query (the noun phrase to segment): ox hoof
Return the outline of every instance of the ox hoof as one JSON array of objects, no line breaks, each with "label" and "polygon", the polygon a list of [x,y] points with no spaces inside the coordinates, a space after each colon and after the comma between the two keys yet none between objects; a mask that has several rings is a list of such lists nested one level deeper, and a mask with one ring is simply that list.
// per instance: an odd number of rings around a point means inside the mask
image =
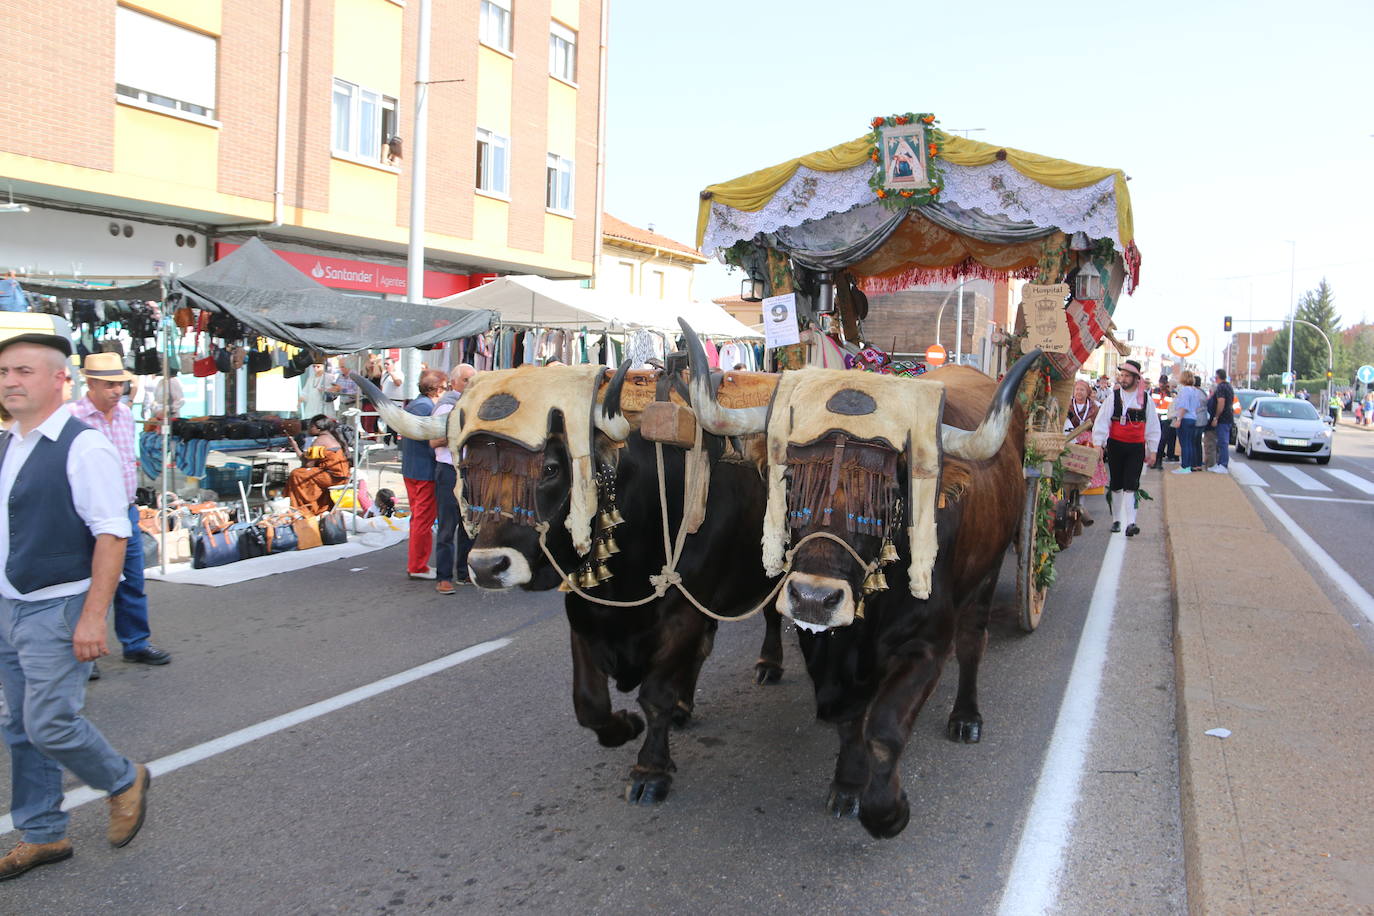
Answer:
[{"label": "ox hoof", "polygon": [[770,685],[780,682],[784,669],[778,664],[760,660],[756,665],[755,677],[757,685]]},{"label": "ox hoof", "polygon": [[901,833],[907,827],[910,817],[910,806],[906,795],[903,791],[896,802],[889,810],[876,812],[866,807],[861,809],[859,816],[862,825],[875,839],[890,839]]},{"label": "ox hoof", "polygon": [[977,743],[981,740],[982,716],[975,715],[967,718],[951,716],[947,724],[946,735],[949,740],[960,743]]},{"label": "ox hoof", "polygon": [[633,739],[643,732],[645,726],[643,718],[637,713],[631,711],[621,710],[613,714],[611,724],[596,731],[600,745],[607,747],[618,747]]},{"label": "ox hoof", "polygon": [[667,798],[671,786],[672,778],[667,772],[641,772],[637,768],[632,771],[631,780],[626,788],[625,797],[630,804],[649,805],[661,803]]},{"label": "ox hoof", "polygon": [[837,819],[853,818],[859,816],[860,806],[860,795],[859,790],[845,788],[832,783],[826,802],[827,813]]},{"label": "ox hoof", "polygon": [[674,727],[683,728],[687,726],[691,720],[693,715],[693,707],[680,699],[675,705],[671,714],[671,722]]}]

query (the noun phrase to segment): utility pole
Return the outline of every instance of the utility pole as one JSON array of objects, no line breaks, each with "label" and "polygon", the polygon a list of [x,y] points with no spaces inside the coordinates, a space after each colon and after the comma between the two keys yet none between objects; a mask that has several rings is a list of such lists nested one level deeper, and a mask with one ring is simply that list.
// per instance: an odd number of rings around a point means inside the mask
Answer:
[{"label": "utility pole", "polygon": [[1291,381],[1289,386],[1285,386],[1285,393],[1290,395],[1294,394],[1296,387],[1296,378],[1293,374],[1293,340],[1295,332],[1295,327],[1293,323],[1296,313],[1295,286],[1296,240],[1287,240],[1291,247],[1290,274],[1290,304],[1289,333],[1287,359],[1287,373]]},{"label": "utility pole", "polygon": [[[411,190],[408,251],[407,258],[407,300],[415,302],[424,301],[425,210],[427,159],[427,97],[429,89],[429,59],[431,20],[431,0],[419,0],[419,14],[415,84],[415,114],[411,155]],[[418,391],[418,355],[412,347],[402,353],[402,372],[405,379],[406,391]]]}]

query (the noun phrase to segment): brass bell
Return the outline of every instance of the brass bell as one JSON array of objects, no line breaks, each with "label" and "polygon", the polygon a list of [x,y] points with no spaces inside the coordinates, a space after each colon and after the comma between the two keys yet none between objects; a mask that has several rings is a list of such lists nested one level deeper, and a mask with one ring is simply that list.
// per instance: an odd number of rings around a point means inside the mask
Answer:
[{"label": "brass bell", "polygon": [[599,581],[596,574],[591,567],[584,567],[577,575],[578,586],[583,589],[590,589],[596,587]]},{"label": "brass bell", "polygon": [[879,561],[885,565],[899,559],[899,555],[894,545],[890,539],[885,539],[880,550]]},{"label": "brass bell", "polygon": [[610,511],[604,510],[598,514],[597,523],[597,527],[599,531],[606,531],[613,527],[616,523],[613,519]]},{"label": "brass bell", "polygon": [[861,598],[855,608],[854,615],[855,619],[864,619],[865,603],[864,598]]},{"label": "brass bell", "polygon": [[608,565],[603,561],[598,561],[595,565],[595,576],[598,582],[606,581],[613,578],[613,574]]},{"label": "brass bell", "polygon": [[612,553],[605,540],[598,540],[595,545],[592,554],[594,560],[601,561],[608,560]]},{"label": "brass bell", "polygon": [[885,577],[881,571],[875,569],[864,581],[862,587],[864,594],[870,594],[886,590],[888,587]]},{"label": "brass bell", "polygon": [[609,534],[602,541],[610,555],[618,554],[620,550],[615,540],[613,535]]},{"label": "brass bell", "polygon": [[616,526],[623,524],[625,521],[619,512],[617,507],[613,505],[610,510],[611,521],[611,525]]},{"label": "brass bell", "polygon": [[572,587],[569,579],[565,579],[559,583],[557,590],[559,592],[568,593],[572,593]]}]

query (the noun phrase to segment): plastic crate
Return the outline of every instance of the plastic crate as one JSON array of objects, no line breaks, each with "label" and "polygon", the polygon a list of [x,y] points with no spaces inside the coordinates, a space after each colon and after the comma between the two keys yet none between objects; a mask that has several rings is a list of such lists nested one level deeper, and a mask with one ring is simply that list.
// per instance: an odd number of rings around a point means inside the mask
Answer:
[{"label": "plastic crate", "polygon": [[252,469],[249,465],[234,463],[230,463],[217,467],[211,466],[206,468],[206,473],[200,483],[203,488],[215,491],[219,496],[237,496],[239,492],[237,485],[241,482],[246,489],[251,483]]}]

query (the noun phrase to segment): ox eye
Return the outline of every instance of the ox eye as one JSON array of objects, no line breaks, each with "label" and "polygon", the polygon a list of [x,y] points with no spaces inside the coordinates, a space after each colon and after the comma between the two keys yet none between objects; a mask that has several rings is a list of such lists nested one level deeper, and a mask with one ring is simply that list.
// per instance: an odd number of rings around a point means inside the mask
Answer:
[{"label": "ox eye", "polygon": [[560,470],[559,465],[555,462],[545,463],[543,470],[543,475],[545,479],[556,477]]}]

